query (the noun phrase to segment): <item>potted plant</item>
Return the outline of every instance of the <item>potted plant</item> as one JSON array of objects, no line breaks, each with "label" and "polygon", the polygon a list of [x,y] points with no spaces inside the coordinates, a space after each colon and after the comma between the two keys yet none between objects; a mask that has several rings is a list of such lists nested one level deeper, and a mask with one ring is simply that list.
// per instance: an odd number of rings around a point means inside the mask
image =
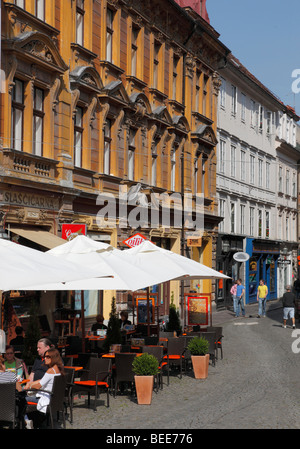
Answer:
[{"label": "potted plant", "polygon": [[189,341],[187,348],[191,352],[191,357],[195,378],[200,379],[207,378],[208,374],[209,358],[210,357],[208,352],[209,348],[209,342],[205,338],[201,337],[195,337]]},{"label": "potted plant", "polygon": [[143,354],[136,356],[133,362],[132,367],[133,371],[135,374],[135,382],[137,397],[138,404],[151,404],[152,396],[154,381],[154,376],[158,374],[158,368],[159,364],[157,358],[152,355],[153,354],[144,353]]}]

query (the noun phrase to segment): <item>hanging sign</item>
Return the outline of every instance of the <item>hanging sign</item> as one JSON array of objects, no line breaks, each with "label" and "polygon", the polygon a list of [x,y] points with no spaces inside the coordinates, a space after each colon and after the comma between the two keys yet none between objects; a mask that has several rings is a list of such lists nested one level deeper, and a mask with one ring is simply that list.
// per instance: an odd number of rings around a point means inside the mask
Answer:
[{"label": "hanging sign", "polygon": [[188,316],[188,325],[208,325],[209,321],[209,316],[211,307],[211,299],[210,294],[199,294],[196,296],[187,296]]},{"label": "hanging sign", "polygon": [[87,231],[87,225],[85,224],[70,224],[66,223],[68,224],[62,224],[62,238],[69,241],[73,239],[79,235],[85,235],[86,237]]},{"label": "hanging sign", "polygon": [[123,243],[129,247],[131,248],[140,245],[144,241],[148,239],[140,233],[137,233],[132,236],[126,239],[121,243]]}]

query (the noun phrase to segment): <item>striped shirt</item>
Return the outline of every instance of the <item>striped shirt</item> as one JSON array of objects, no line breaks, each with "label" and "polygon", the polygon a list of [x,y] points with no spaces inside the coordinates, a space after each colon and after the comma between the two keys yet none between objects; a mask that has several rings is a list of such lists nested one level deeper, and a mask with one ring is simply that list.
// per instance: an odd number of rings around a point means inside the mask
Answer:
[{"label": "striped shirt", "polygon": [[7,371],[5,372],[0,372],[0,383],[12,383],[10,382],[17,383],[15,382],[17,381],[16,374],[12,372]]}]

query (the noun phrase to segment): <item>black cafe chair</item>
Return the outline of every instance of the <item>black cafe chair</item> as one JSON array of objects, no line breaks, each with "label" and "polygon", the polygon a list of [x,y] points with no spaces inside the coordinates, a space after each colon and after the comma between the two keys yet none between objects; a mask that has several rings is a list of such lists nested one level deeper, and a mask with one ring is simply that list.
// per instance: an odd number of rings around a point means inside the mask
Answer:
[{"label": "black cafe chair", "polygon": [[13,382],[9,382],[7,383],[0,383],[0,428],[3,426],[8,425],[15,429],[16,423],[16,384]]}]

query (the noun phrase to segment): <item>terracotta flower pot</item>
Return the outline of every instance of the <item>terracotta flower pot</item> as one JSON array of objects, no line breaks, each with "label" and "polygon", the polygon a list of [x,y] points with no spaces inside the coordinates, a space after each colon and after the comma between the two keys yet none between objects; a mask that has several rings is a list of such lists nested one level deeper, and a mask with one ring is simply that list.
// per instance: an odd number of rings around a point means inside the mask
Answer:
[{"label": "terracotta flower pot", "polygon": [[154,381],[154,376],[135,376],[135,383],[137,395],[137,398],[138,404],[150,405],[152,400],[152,396]]},{"label": "terracotta flower pot", "polygon": [[208,374],[209,358],[209,354],[205,354],[207,355],[192,355],[191,357],[194,373],[195,378],[198,379],[203,379],[207,378]]}]

